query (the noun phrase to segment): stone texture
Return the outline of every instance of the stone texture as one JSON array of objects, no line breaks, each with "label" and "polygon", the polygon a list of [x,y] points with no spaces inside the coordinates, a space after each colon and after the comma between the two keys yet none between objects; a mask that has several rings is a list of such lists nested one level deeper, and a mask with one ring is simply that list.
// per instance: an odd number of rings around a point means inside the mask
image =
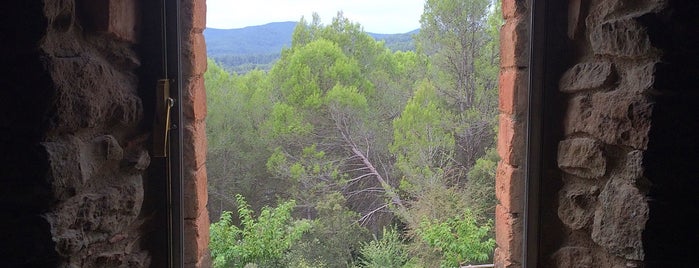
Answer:
[{"label": "stone texture", "polygon": [[562,92],[571,93],[598,88],[611,85],[616,81],[616,74],[611,62],[605,61],[595,61],[593,62],[586,62],[577,64],[564,73],[563,77],[560,79],[559,88]]},{"label": "stone texture", "polygon": [[42,212],[49,225],[60,267],[149,267],[151,255],[141,247],[142,223],[148,220],[140,217],[144,197],[143,174],[151,161],[144,146],[148,135],[142,132],[143,107],[138,92],[139,83],[136,72],[140,60],[132,47],[138,36],[138,0],[103,0],[97,1],[75,0],[46,0],[44,4],[44,13],[50,23],[46,27],[46,35],[38,46],[55,92],[45,140],[42,144],[49,161],[50,171],[47,175],[56,199],[50,210]]},{"label": "stone texture", "polygon": [[591,236],[593,241],[604,248],[610,253],[619,256],[632,260],[643,260],[644,256],[642,241],[642,234],[647,220],[649,216],[649,208],[644,196],[634,185],[631,181],[626,178],[615,176],[609,180],[602,191],[599,196],[599,205],[595,213]]},{"label": "stone texture", "polygon": [[552,255],[553,262],[555,267],[578,268],[593,268],[593,260],[592,253],[590,249],[586,247],[572,246],[568,246],[561,248]]},{"label": "stone texture", "polygon": [[[564,185],[563,189],[560,190],[559,195],[559,200],[558,215],[562,222],[569,228],[573,230],[577,230],[585,228],[589,226],[594,214],[597,201],[597,195],[599,194],[599,190],[596,186],[583,183],[576,183],[572,182]],[[569,267],[567,266],[558,266],[561,267]]]},{"label": "stone texture", "polygon": [[499,78],[499,109],[503,114],[514,115],[521,117],[525,113],[528,99],[527,92],[528,84],[528,71],[516,68],[509,68],[501,71]]},{"label": "stone texture", "polygon": [[495,182],[495,187],[496,197],[500,204],[505,209],[513,213],[523,213],[524,201],[524,176],[519,168],[515,168],[501,161],[500,161],[497,168]]},{"label": "stone texture", "polygon": [[205,42],[204,35],[200,33],[191,33],[189,37],[183,43],[182,49],[183,53],[182,60],[182,71],[186,78],[190,78],[202,75],[206,72],[207,64],[206,46]]},{"label": "stone texture", "polygon": [[614,21],[607,22],[596,26],[591,30],[590,37],[591,46],[595,54],[625,58],[644,58],[652,56],[658,52],[652,46],[645,29],[639,23],[633,19]]},{"label": "stone texture", "polygon": [[599,1],[592,8],[586,22],[588,28],[592,28],[593,26],[612,21],[627,19],[637,18],[645,14],[658,12],[666,7],[668,0],[609,0],[607,1]]},{"label": "stone texture", "polygon": [[206,126],[205,121],[193,121],[187,123],[184,127],[184,142],[183,149],[187,155],[183,161],[186,169],[193,171],[199,170],[205,163],[207,150]]},{"label": "stone texture", "polygon": [[184,206],[183,215],[185,219],[195,219],[202,216],[200,215],[206,210],[208,192],[207,191],[207,177],[206,166],[203,166],[200,170],[190,171],[184,176],[184,187],[188,190],[183,193],[183,200]]},{"label": "stone texture", "polygon": [[601,143],[593,139],[587,138],[574,138],[561,141],[558,146],[558,167],[564,171],[582,178],[592,179],[593,178],[598,178],[604,175],[606,171],[606,160]]},{"label": "stone texture", "polygon": [[643,149],[647,147],[652,107],[647,97],[641,94],[627,91],[616,90],[608,92],[601,92],[574,97],[570,100],[564,124],[565,134],[586,133],[603,142],[608,144],[628,146],[637,149]]},{"label": "stone texture", "polygon": [[624,70],[624,78],[620,81],[619,89],[632,92],[647,92],[652,88],[655,81],[655,69],[656,64],[654,60],[650,60],[643,63],[634,65],[629,67]]},{"label": "stone texture", "polygon": [[528,43],[528,31],[526,19],[518,17],[518,18],[507,19],[501,30],[500,35],[501,40],[500,45],[500,61],[501,67],[507,68],[518,67],[527,67],[528,65],[529,54]]},{"label": "stone texture", "polygon": [[506,254],[501,258],[505,262],[516,264],[520,263],[522,252],[522,232],[521,217],[516,213],[512,213],[501,205],[497,205],[495,213],[495,226],[496,242],[497,248]]},{"label": "stone texture", "polygon": [[526,1],[522,0],[502,0],[501,5],[502,3],[502,8],[503,18],[505,19],[509,19],[524,15],[524,14],[526,10]]},{"label": "stone texture", "polygon": [[206,95],[204,84],[204,76],[197,76],[192,78],[188,82],[188,86],[186,92],[184,100],[185,104],[183,108],[184,115],[190,120],[199,121],[205,120],[207,112]]},{"label": "stone texture", "polygon": [[524,151],[523,135],[524,129],[523,125],[519,122],[515,121],[512,117],[501,113],[499,123],[499,128],[497,150],[501,159],[511,166],[518,167],[521,165]]},{"label": "stone texture", "polygon": [[114,39],[135,43],[138,41],[139,34],[138,27],[140,21],[139,16],[139,7],[140,5],[138,0],[79,0],[80,6],[86,11],[82,14],[87,20],[87,27],[92,30],[105,33],[111,35]]}]

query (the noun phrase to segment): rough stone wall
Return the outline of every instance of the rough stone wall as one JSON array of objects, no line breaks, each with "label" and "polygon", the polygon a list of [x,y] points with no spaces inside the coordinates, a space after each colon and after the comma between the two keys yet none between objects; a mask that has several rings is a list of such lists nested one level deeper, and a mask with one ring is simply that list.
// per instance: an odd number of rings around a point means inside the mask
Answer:
[{"label": "rough stone wall", "polygon": [[44,216],[50,225],[50,230],[61,267],[148,267],[151,256],[140,246],[141,226],[145,219],[140,214],[143,198],[143,173],[150,163],[150,158],[144,144],[148,136],[139,129],[144,110],[138,94],[138,81],[135,71],[141,62],[132,48],[138,41],[138,0],[106,1],[46,0],[42,9],[47,21],[45,35],[39,45],[45,68],[55,94],[52,105],[50,122],[42,145],[47,155],[49,167],[47,178],[51,186],[54,202]]},{"label": "rough stone wall", "polygon": [[650,213],[646,197],[649,187],[642,165],[644,153],[648,145],[653,103],[649,93],[653,90],[655,67],[661,58],[661,51],[652,46],[646,29],[637,19],[643,15],[660,11],[667,5],[664,0],[594,0],[590,1],[570,0],[568,14],[568,36],[574,44],[576,51],[574,63],[560,78],[559,90],[567,101],[566,112],[563,124],[564,139],[559,142],[557,163],[562,173],[563,186],[558,193],[557,211],[559,218],[565,226],[567,235],[558,250],[550,256],[550,267],[639,267],[643,265],[644,256],[642,234]]},{"label": "rough stone wall", "polygon": [[208,251],[209,231],[209,219],[207,206],[207,175],[205,166],[207,146],[205,118],[206,114],[206,96],[203,77],[207,64],[205,43],[203,33],[205,27],[206,9],[205,0],[181,0],[182,38],[182,52],[183,94],[184,130],[183,166],[184,243],[184,259],[185,267],[210,267],[210,256]]},{"label": "rough stone wall", "polygon": [[501,30],[501,42],[500,46],[501,64],[499,83],[499,107],[500,111],[497,149],[501,160],[498,164],[496,175],[496,196],[499,202],[496,207],[495,223],[496,245],[494,260],[496,267],[521,267],[522,261],[522,247],[523,227],[522,223],[524,204],[524,160],[526,149],[524,142],[526,128],[527,88],[529,69],[528,42],[529,18],[528,1],[520,0],[502,0],[502,9],[505,23]]}]

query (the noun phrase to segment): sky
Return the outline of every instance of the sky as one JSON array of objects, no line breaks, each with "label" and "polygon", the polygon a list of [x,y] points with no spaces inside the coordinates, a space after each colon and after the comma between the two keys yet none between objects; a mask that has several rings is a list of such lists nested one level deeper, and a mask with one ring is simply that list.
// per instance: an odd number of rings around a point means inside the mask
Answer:
[{"label": "sky", "polygon": [[365,31],[375,33],[404,33],[420,28],[419,20],[423,9],[424,0],[249,0],[245,1],[235,0],[207,0],[207,27],[222,29],[242,28],[248,26],[261,25],[272,22],[297,21],[303,16],[310,22],[313,11],[318,13],[324,24],[329,24],[338,11],[343,11],[345,17],[362,25]]}]

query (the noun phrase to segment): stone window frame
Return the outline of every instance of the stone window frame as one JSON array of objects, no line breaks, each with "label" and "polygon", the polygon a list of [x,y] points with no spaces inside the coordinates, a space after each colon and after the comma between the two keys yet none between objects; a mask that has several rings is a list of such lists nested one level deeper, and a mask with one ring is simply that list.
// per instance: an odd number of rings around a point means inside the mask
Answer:
[{"label": "stone window frame", "polygon": [[[532,119],[538,111],[528,111],[530,97],[536,98],[541,96],[529,96],[530,80],[530,29],[534,0],[501,0],[502,14],[505,22],[501,29],[499,89],[499,131],[497,141],[497,150],[501,159],[497,166],[495,186],[497,201],[495,220],[496,245],[494,260],[496,267],[521,267],[525,265],[536,265],[536,241],[530,241],[528,248],[525,244],[525,233],[530,237],[536,237],[536,225],[525,225],[528,218],[536,218],[537,200],[529,197],[537,197],[534,192],[526,193],[525,187],[536,189],[538,185],[535,180],[527,184],[526,177],[534,177],[538,171],[532,163],[538,163],[538,142],[529,134],[540,122]],[[203,75],[206,70],[206,48],[203,32],[206,26],[206,0],[180,0],[182,85],[183,133],[183,195],[183,262],[186,267],[210,267],[210,257],[208,252],[209,220],[207,209],[206,142],[206,94]]]}]

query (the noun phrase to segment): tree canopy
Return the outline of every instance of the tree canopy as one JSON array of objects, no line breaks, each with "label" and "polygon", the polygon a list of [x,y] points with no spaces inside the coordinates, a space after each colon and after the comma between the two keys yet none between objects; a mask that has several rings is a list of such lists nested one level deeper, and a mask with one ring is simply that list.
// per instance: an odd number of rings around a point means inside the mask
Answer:
[{"label": "tree canopy", "polygon": [[[209,178],[209,208],[212,219],[212,255],[219,266],[255,264],[261,266],[283,263],[291,267],[436,267],[448,267],[490,260],[493,247],[494,179],[497,156],[493,151],[497,102],[498,29],[502,22],[498,7],[489,1],[427,0],[421,21],[422,27],[416,37],[417,51],[393,51],[363,31],[362,27],[339,12],[329,25],[322,25],[317,14],[308,22],[303,17],[294,30],[291,45],[280,52],[280,57],[268,72],[254,71],[241,75],[227,73],[218,63],[211,60],[205,77],[208,103],[207,134],[209,138],[208,164]],[[280,232],[251,231],[264,225]],[[268,255],[268,259],[257,256],[258,251]],[[269,248],[259,249],[266,242]]]}]

